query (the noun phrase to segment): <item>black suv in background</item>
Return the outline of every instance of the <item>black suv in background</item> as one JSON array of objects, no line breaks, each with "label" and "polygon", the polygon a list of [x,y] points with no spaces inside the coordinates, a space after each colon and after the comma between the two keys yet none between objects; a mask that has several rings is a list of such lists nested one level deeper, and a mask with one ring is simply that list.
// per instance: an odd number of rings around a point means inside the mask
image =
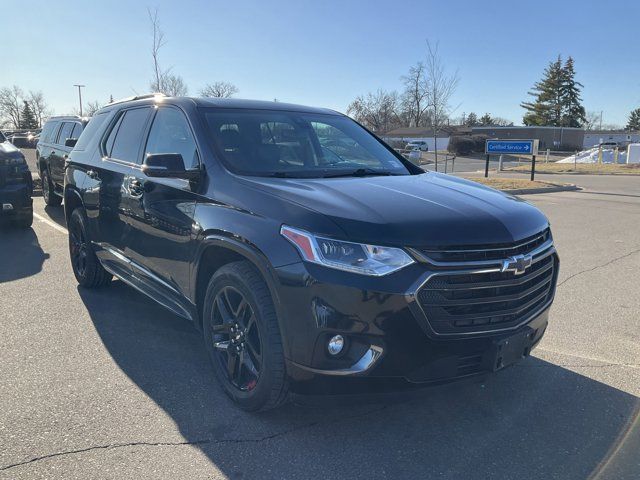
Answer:
[{"label": "black suv in background", "polygon": [[247,410],[271,409],[284,401],[288,392],[329,393],[364,391],[439,383],[499,370],[528,355],[544,334],[558,274],[558,261],[547,219],[539,210],[522,200],[459,178],[428,172],[413,165],[353,120],[330,110],[278,103],[236,100],[152,97],[135,98],[106,106],[91,119],[70,156],[65,178],[64,198],[72,268],[80,286],[97,287],[108,284],[114,275],[180,316],[191,320],[202,332],[216,375],[229,397]]},{"label": "black suv in background", "polygon": [[60,205],[62,201],[65,163],[82,132],[88,119],[73,116],[50,117],[43,128],[36,147],[36,158],[37,166],[42,182],[43,196],[47,205],[54,206]]},{"label": "black suv in background", "polygon": [[33,221],[32,195],[33,191],[32,177],[22,152],[8,141],[0,131],[0,220],[9,220],[19,226],[27,228],[31,226]]}]

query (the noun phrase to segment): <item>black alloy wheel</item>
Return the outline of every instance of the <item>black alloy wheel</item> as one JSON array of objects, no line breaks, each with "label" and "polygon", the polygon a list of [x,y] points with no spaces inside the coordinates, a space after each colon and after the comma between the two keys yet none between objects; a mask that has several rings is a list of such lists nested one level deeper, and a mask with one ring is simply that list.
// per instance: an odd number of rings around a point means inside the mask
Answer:
[{"label": "black alloy wheel", "polygon": [[217,378],[223,390],[240,408],[249,411],[262,411],[276,408],[287,401],[289,386],[279,325],[271,294],[262,276],[250,261],[237,261],[222,266],[213,274],[208,284],[203,306],[203,329],[205,344]]},{"label": "black alloy wheel", "polygon": [[47,168],[43,168],[41,182],[42,184],[43,198],[46,204],[50,206],[58,206],[62,203],[62,198],[55,194],[53,185]]},{"label": "black alloy wheel", "polygon": [[112,280],[112,275],[105,270],[100,263],[93,250],[87,232],[84,213],[81,208],[76,208],[72,213],[68,221],[69,241],[69,248],[70,258],[74,275],[81,286],[88,288],[97,288],[108,284]]},{"label": "black alloy wheel", "polygon": [[83,278],[86,276],[88,249],[88,246],[85,233],[80,222],[72,222],[69,231],[69,242],[70,256],[74,273]]},{"label": "black alloy wheel", "polygon": [[236,388],[242,391],[250,391],[255,388],[259,380],[262,363],[262,343],[256,321],[256,317],[248,301],[240,291],[230,285],[220,290],[214,299],[212,330],[217,359],[226,371],[228,381]]}]

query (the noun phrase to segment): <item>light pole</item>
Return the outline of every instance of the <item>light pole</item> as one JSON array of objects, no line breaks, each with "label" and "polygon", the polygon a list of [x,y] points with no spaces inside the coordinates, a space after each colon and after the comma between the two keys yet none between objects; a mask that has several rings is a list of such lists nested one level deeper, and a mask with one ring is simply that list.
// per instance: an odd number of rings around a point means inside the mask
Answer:
[{"label": "light pole", "polygon": [[82,109],[82,101],[81,88],[84,88],[85,86],[86,85],[74,84],[73,86],[78,88],[79,102],[80,112],[80,116],[81,118],[83,114]]}]

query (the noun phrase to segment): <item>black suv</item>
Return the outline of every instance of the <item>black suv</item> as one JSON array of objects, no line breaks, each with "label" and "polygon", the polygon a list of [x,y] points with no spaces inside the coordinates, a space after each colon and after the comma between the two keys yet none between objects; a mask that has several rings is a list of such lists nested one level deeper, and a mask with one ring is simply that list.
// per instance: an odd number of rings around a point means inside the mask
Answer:
[{"label": "black suv", "polygon": [[17,225],[26,228],[31,227],[33,220],[32,194],[33,190],[32,177],[22,152],[8,141],[0,131],[0,216],[4,220],[8,219]]},{"label": "black suv", "polygon": [[57,206],[62,203],[65,162],[87,123],[87,119],[75,116],[50,117],[43,128],[36,147],[36,154],[37,166],[42,182],[43,195],[46,205]]},{"label": "black suv", "polygon": [[92,118],[71,154],[66,172],[64,197],[72,267],[78,282],[85,287],[103,286],[116,276],[201,329],[216,373],[225,390],[243,409],[254,410],[272,408],[283,402],[289,392],[308,393],[367,392],[443,382],[498,370],[526,356],[545,333],[558,272],[558,261],[547,219],[539,210],[517,198],[456,177],[422,171],[354,121],[331,110],[277,103],[235,100],[156,97],[127,100],[104,107]]}]

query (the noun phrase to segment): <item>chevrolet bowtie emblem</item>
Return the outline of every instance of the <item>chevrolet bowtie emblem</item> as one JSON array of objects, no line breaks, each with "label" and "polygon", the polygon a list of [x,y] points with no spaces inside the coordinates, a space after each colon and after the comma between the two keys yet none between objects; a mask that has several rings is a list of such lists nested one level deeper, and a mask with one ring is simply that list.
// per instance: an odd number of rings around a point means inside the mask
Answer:
[{"label": "chevrolet bowtie emblem", "polygon": [[517,255],[509,258],[503,261],[501,271],[504,272],[513,272],[516,276],[524,273],[528,267],[530,267],[532,263],[532,255]]}]

